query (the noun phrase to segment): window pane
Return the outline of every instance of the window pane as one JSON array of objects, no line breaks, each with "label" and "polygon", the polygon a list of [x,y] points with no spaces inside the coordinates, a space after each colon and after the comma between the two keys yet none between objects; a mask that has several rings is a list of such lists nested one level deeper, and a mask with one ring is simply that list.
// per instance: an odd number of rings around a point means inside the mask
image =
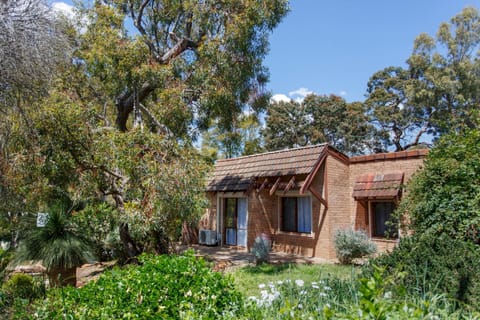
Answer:
[{"label": "window pane", "polygon": [[311,202],[309,197],[300,197],[302,198],[297,198],[298,208],[298,232],[303,232],[307,233],[311,232]]},{"label": "window pane", "polygon": [[247,203],[246,198],[239,198],[237,201],[237,221],[238,219],[237,225],[238,229],[247,229]]},{"label": "window pane", "polygon": [[393,238],[398,237],[397,226],[392,219],[392,214],[395,209],[395,206],[393,202],[375,202],[374,205],[374,225],[373,236],[385,237],[387,236]]},{"label": "window pane", "polygon": [[235,198],[234,198],[229,198],[225,199],[225,227],[228,228],[236,228],[235,223],[236,200]]},{"label": "window pane", "polygon": [[296,198],[288,198],[284,197],[283,199],[282,197],[282,230],[285,231],[293,231],[293,232],[297,231],[296,228],[296,217],[295,213],[296,207]]}]

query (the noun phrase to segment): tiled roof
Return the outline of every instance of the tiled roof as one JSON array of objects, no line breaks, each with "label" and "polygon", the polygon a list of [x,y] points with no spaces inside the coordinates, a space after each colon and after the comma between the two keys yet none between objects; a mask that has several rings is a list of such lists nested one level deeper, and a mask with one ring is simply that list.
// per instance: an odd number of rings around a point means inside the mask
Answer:
[{"label": "tiled roof", "polygon": [[353,194],[354,199],[368,198],[370,199],[375,198],[394,198],[398,196],[401,189],[400,189],[403,182],[404,174],[403,172],[398,172],[394,173],[380,174],[371,173],[360,176],[356,179]]},{"label": "tiled roof", "polygon": [[418,149],[414,150],[409,150],[396,152],[382,153],[367,155],[360,156],[356,156],[349,158],[349,163],[355,163],[375,161],[393,160],[409,158],[424,158],[428,153],[429,149]]},{"label": "tiled roof", "polygon": [[215,171],[212,177],[208,182],[207,191],[238,191],[247,190],[254,178],[275,177],[308,174],[312,171],[319,160],[322,153],[327,151],[328,144],[322,144],[320,145],[310,146],[299,148],[283,150],[248,156],[230,159],[218,160],[215,167]]}]

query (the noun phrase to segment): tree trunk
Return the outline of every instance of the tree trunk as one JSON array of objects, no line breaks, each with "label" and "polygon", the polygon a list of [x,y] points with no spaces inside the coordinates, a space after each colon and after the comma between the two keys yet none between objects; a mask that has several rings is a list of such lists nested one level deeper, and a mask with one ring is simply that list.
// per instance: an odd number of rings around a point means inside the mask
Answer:
[{"label": "tree trunk", "polygon": [[47,272],[50,287],[58,287],[65,286],[69,285],[76,286],[76,267],[72,267],[70,268],[55,268]]},{"label": "tree trunk", "polygon": [[127,223],[121,223],[119,227],[120,239],[124,248],[124,250],[128,258],[134,257],[140,254],[141,250],[140,249],[136,243],[131,237],[129,232],[129,228]]}]

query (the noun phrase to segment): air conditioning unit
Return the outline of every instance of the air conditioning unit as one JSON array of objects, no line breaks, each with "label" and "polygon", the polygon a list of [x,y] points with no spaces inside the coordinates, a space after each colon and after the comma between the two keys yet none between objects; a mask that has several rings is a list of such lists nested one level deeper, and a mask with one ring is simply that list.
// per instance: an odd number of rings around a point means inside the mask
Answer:
[{"label": "air conditioning unit", "polygon": [[217,244],[216,231],[212,230],[200,230],[199,233],[199,244],[210,245],[215,245]]}]

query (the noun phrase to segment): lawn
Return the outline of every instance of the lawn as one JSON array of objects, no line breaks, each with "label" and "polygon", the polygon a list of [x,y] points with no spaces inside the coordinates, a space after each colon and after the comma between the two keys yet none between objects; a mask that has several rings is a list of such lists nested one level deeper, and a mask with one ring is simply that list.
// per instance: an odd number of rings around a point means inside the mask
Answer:
[{"label": "lawn", "polygon": [[350,278],[358,273],[359,267],[330,264],[314,265],[302,264],[287,263],[283,264],[263,264],[259,266],[249,266],[236,269],[231,273],[238,289],[246,296],[253,296],[259,294],[259,284],[277,283],[277,281],[294,280],[300,279],[307,283],[315,282],[327,277],[334,277],[342,279]]}]

